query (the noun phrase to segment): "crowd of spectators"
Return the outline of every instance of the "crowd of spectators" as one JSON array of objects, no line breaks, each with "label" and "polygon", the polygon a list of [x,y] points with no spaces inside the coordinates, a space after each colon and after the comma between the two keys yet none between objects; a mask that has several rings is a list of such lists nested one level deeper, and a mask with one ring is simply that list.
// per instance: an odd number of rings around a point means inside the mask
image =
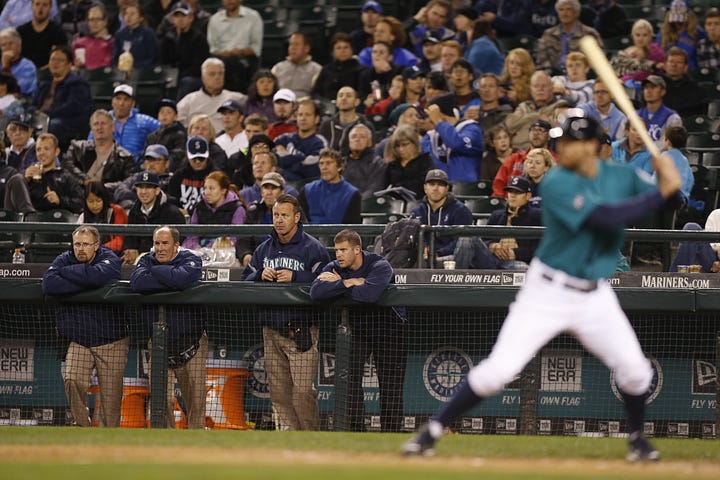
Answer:
[{"label": "crowd of spectators", "polygon": [[[358,7],[356,29],[318,38],[300,30],[288,32],[287,57],[269,65],[263,49],[264,20],[259,12],[237,0],[223,0],[217,11],[205,11],[197,1],[171,3],[123,1],[109,10],[102,3],[80,2],[81,8],[52,0],[9,0],[0,14],[0,105],[5,131],[2,207],[24,213],[62,208],[102,223],[235,223],[266,223],[277,192],[296,195],[308,223],[362,223],[362,203],[378,191],[402,187],[416,196],[408,204],[429,205],[428,221],[445,222],[434,210],[445,202],[428,202],[427,172],[442,171],[451,193],[453,183],[486,180],[493,185],[493,197],[507,197],[509,181],[521,176],[532,208],[542,209],[538,186],[554,155],[548,132],[568,108],[577,107],[601,121],[607,131],[603,160],[634,164],[652,174],[648,153],[613,102],[604,83],[597,81],[577,43],[585,34],[596,38],[601,46],[625,35],[629,40],[623,49],[605,49],[637,104],[638,111],[657,147],[671,153],[684,178],[683,193],[689,201],[694,180],[682,149],[687,133],[684,117],[704,112],[711,94],[690,74],[701,68],[714,73],[720,65],[720,11],[716,8],[694,9],[684,0],[668,1],[664,17],[655,23],[631,17],[615,0],[463,1],[433,0],[399,18],[386,14],[387,5],[371,0]],[[143,84],[131,81],[134,74],[162,64],[177,77],[153,108],[141,103]],[[88,78],[98,70],[117,80],[107,109],[95,106]],[[147,246],[138,239],[115,237],[104,243],[130,264]],[[239,262],[248,262],[248,244],[232,239]],[[214,239],[192,238],[184,246],[213,245]],[[318,63],[310,53],[325,48],[329,62]]]}]

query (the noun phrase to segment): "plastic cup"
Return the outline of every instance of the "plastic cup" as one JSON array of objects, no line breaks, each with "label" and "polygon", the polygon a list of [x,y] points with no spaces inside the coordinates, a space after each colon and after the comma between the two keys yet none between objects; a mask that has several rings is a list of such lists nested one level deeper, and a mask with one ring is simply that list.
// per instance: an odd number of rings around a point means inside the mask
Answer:
[{"label": "plastic cup", "polygon": [[443,262],[444,269],[449,270],[454,270],[457,262],[449,260]]}]

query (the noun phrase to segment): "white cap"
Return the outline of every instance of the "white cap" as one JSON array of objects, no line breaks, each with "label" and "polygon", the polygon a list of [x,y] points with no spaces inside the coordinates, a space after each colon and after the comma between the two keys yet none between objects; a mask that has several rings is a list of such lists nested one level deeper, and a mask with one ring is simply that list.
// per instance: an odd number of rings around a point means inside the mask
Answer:
[{"label": "white cap", "polygon": [[122,93],[127,95],[132,98],[134,97],[134,91],[132,86],[126,84],[122,84],[115,87],[115,88],[113,92],[113,96],[118,95],[116,94]]},{"label": "white cap", "polygon": [[286,88],[282,88],[276,92],[273,98],[273,102],[280,100],[286,101],[291,103],[296,101],[296,97],[295,93],[291,90]]}]

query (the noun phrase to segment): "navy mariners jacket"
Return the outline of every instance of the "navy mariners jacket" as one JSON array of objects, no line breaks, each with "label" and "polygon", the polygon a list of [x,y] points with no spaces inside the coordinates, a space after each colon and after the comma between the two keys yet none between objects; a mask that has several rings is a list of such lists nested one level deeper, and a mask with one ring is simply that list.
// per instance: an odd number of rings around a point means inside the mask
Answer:
[{"label": "navy mariners jacket", "polygon": [[[263,269],[268,267],[277,270],[293,270],[292,282],[297,283],[312,283],[330,259],[326,249],[318,240],[308,234],[304,233],[302,223],[299,223],[297,231],[288,243],[281,244],[274,229],[270,234],[269,238],[259,245],[255,250],[249,263],[244,272],[244,280],[249,281],[262,281],[261,278]],[[290,321],[291,309],[286,309],[267,312],[260,317],[260,323],[278,330]]]},{"label": "navy mariners jacket", "polygon": [[[384,257],[363,250],[363,262],[359,269],[353,271],[348,268],[342,269],[336,260],[326,265],[322,272],[335,271],[342,279],[332,282],[315,279],[311,285],[310,294],[313,300],[319,301],[342,297],[346,297],[362,303],[374,303],[378,301],[390,284],[394,283],[394,273],[390,264]],[[405,307],[381,309],[388,319],[397,318],[404,322],[406,317]],[[342,281],[350,278],[365,278],[365,284],[346,288]],[[350,309],[350,317],[358,316],[362,317],[362,312]],[[373,310],[373,317],[378,315],[377,310]]]},{"label": "navy mariners jacket", "polygon": [[[434,211],[431,210],[426,198],[412,209],[411,216],[418,218],[424,225],[436,226],[439,225],[471,225],[474,223],[472,213],[464,203],[457,200],[452,193],[448,193],[447,199],[444,205]],[[453,254],[457,241],[457,236],[436,236],[436,252],[437,256],[445,256]],[[424,240],[425,244],[429,244],[429,234],[427,234]]]},{"label": "navy mariners jacket", "polygon": [[[117,255],[107,247],[100,246],[91,262],[80,262],[75,256],[73,250],[59,254],[43,277],[42,286],[43,294],[55,296],[73,294],[102,287],[120,279],[121,263]],[[128,334],[124,315],[114,306],[100,303],[92,304],[62,303],[57,310],[57,331],[65,338],[86,347],[93,347],[114,342],[127,336]]]},{"label": "navy mariners jacket", "polygon": [[[164,264],[157,261],[154,252],[145,255],[141,257],[131,276],[130,285],[132,292],[146,294],[184,290],[194,285],[201,279],[202,267],[202,260],[196,255],[190,251],[181,249],[173,260]],[[166,319],[168,327],[168,346],[185,337],[192,337],[193,341],[198,339],[205,329],[206,323],[205,307],[201,306],[194,307],[186,305],[175,306],[166,305]],[[141,316],[148,334],[152,324],[156,320],[157,306],[150,306],[141,308]]]}]

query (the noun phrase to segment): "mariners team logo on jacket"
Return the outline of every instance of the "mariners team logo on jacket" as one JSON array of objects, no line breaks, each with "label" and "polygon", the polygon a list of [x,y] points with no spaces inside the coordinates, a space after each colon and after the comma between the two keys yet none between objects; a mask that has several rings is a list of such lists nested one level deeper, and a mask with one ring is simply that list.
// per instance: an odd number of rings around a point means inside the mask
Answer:
[{"label": "mariners team logo on jacket", "polygon": [[459,386],[462,381],[473,366],[471,358],[462,350],[450,347],[442,347],[432,352],[426,359],[423,369],[423,380],[426,388],[430,395],[443,402],[448,402]]},{"label": "mariners team logo on jacket", "polygon": [[248,380],[248,386],[252,395],[259,398],[269,398],[269,388],[266,369],[263,344],[259,343],[249,348],[245,353],[243,359],[248,363],[248,369],[252,374]]}]

